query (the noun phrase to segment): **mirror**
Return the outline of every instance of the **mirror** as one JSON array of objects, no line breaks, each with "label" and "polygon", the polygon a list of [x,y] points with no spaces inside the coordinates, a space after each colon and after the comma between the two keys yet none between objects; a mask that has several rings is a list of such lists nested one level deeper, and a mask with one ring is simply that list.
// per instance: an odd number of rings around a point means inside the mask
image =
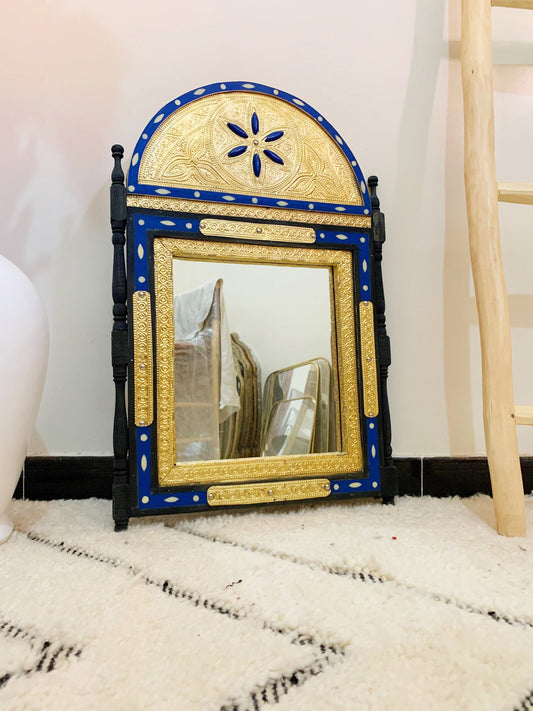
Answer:
[{"label": "mirror", "polygon": [[112,355],[115,402],[113,437],[113,514],[117,531],[127,527],[129,517],[288,501],[380,495],[390,500],[397,490],[397,475],[391,458],[389,413],[386,386],[390,352],[385,322],[381,264],[385,227],[376,192],[377,178],[366,180],[351,149],[323,114],[290,93],[253,82],[231,82],[201,86],[177,97],[155,112],[138,137],[125,178],[121,162],[125,150],[118,144],[112,147],[111,223],[113,234],[113,314]]},{"label": "mirror", "polygon": [[176,442],[176,462],[303,454],[336,450],[334,431],[336,398],[330,398],[330,391],[335,387],[331,365],[336,344],[332,342],[331,268],[316,268],[174,259],[172,263],[174,317],[174,379]]}]

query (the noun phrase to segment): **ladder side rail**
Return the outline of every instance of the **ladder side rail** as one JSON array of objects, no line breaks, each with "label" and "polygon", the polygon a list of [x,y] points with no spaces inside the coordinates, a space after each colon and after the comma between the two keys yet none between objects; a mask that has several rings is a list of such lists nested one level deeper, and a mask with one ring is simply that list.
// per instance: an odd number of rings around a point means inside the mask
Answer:
[{"label": "ladder side rail", "polygon": [[525,536],[525,505],[514,414],[511,341],[507,294],[500,246],[498,208],[498,190],[495,171],[491,17],[490,0],[463,0],[461,58],[463,85],[465,140],[465,183],[471,260],[480,330],[482,366],[484,429],[492,487],[497,529],[500,534],[511,536]]}]

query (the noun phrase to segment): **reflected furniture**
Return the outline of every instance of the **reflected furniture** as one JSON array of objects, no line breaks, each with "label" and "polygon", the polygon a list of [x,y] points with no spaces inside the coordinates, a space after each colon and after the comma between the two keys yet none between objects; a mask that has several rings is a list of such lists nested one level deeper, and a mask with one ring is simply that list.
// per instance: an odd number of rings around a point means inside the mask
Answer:
[{"label": "reflected furniture", "polygon": [[[392,502],[397,492],[397,473],[393,465],[387,384],[390,350],[386,327],[381,265],[385,229],[374,176],[366,181],[355,158],[337,130],[322,115],[304,101],[284,91],[254,83],[230,82],[199,87],[166,104],[146,125],[132,153],[126,182],[122,167],[123,147],[112,147],[111,221],[114,245],[112,358],[116,397],[114,425],[113,510],[116,531],[126,528],[130,517],[189,512],[320,499],[329,500],[368,496]],[[188,436],[186,411],[176,406],[177,379],[176,352],[186,352],[190,345],[176,340],[174,307],[176,295],[190,287],[194,280],[232,272],[228,285],[228,310],[240,314],[232,336],[234,364],[242,371],[235,383],[254,382],[261,393],[248,400],[228,395],[229,409],[220,401],[219,455],[210,459],[178,456],[177,442]],[[282,388],[305,362],[317,371],[314,385]],[[237,420],[253,441],[231,441]],[[258,287],[265,274],[272,275],[265,293]],[[236,295],[230,305],[231,286]]]}]

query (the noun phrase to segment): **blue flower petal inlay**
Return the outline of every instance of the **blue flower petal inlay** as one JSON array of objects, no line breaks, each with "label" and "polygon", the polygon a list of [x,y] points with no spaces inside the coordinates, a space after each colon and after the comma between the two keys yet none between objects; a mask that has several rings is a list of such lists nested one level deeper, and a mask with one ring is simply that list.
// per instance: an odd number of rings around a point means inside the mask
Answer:
[{"label": "blue flower petal inlay", "polygon": [[243,154],[247,150],[247,146],[245,145],[241,145],[236,147],[229,151],[228,156],[229,157],[235,157]]},{"label": "blue flower petal inlay", "polygon": [[263,152],[270,160],[281,165],[284,165],[284,162],[281,157],[271,150],[265,149]]},{"label": "blue flower petal inlay", "polygon": [[227,125],[230,130],[237,135],[242,138],[248,138],[248,135],[245,130],[240,127],[239,125],[232,123],[228,122]]},{"label": "blue flower petal inlay", "polygon": [[256,152],[253,157],[253,170],[256,177],[259,177],[261,170],[261,160],[257,152]]},{"label": "blue flower petal inlay", "polygon": [[252,130],[255,136],[258,133],[259,129],[259,120],[257,115],[255,111],[252,115],[251,122]]},{"label": "blue flower petal inlay", "polygon": [[282,137],[285,133],[282,131],[274,131],[267,135],[264,139],[265,142],[270,142],[275,141]]}]

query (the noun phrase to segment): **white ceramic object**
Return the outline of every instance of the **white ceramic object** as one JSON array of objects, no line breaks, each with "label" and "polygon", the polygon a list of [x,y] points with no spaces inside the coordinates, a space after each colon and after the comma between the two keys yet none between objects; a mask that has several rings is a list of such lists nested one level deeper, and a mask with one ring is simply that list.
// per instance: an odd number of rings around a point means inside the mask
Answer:
[{"label": "white ceramic object", "polygon": [[48,358],[49,343],[47,318],[42,302],[28,277],[4,257],[0,256],[0,380],[0,394],[2,401],[0,412],[0,542],[6,540],[12,531],[13,525],[7,510],[22,470],[29,440],[32,433],[41,398]]}]

